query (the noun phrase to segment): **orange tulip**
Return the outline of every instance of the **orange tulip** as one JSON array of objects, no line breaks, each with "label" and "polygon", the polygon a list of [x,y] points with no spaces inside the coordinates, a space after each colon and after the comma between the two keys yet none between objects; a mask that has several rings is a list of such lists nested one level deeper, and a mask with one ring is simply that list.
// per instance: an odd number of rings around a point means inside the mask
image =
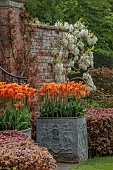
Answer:
[{"label": "orange tulip", "polygon": [[27,103],[28,101],[28,104],[31,104],[32,100],[30,99],[28,99]]},{"label": "orange tulip", "polygon": [[20,102],[17,101],[14,105],[17,109],[19,106],[24,106],[24,104]]},{"label": "orange tulip", "polygon": [[[23,103],[18,103],[20,101],[24,101],[27,96],[29,99],[30,100],[33,98],[34,94],[36,91],[36,89],[30,88],[28,84],[23,84],[19,85],[16,83],[8,83],[8,84],[4,82],[0,82],[0,97],[4,99],[4,103],[6,99],[6,104],[8,101],[12,104],[16,105],[14,106],[17,107],[21,104]],[[16,100],[18,99],[19,100],[18,102]],[[15,100],[16,102],[15,104],[14,104]],[[30,103],[30,101],[28,102]],[[5,103],[4,104],[5,106]]]},{"label": "orange tulip", "polygon": [[88,95],[88,88],[83,85],[82,82],[67,82],[62,84],[50,83],[44,83],[43,87],[41,87],[38,91],[39,95],[43,96],[47,94],[48,92],[48,96],[56,97],[54,96],[58,97],[63,96],[61,97],[65,96],[65,97],[69,95],[70,95],[70,94],[75,96],[75,98],[80,98],[86,95]]}]

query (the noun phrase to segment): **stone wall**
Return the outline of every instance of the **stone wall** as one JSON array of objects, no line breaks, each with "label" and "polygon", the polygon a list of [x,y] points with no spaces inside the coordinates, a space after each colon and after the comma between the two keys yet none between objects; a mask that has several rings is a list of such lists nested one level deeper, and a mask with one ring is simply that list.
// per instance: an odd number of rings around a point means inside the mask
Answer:
[{"label": "stone wall", "polygon": [[32,33],[32,37],[31,35],[32,42],[31,49],[30,54],[31,52],[31,57],[36,56],[35,61],[31,70],[32,74],[37,76],[31,76],[30,80],[31,78],[35,83],[35,87],[39,87],[45,82],[52,82],[54,81],[53,64],[53,58],[51,54],[52,43],[56,40],[56,38],[60,37],[61,39],[64,35],[64,30],[58,29],[52,26],[46,26],[42,25],[40,26],[36,24],[32,24],[32,29],[31,27]]},{"label": "stone wall", "polygon": [[[14,59],[17,55],[19,49],[22,47],[23,43],[23,35],[22,30],[24,25],[23,24],[20,15],[23,10],[23,4],[21,0],[21,2],[15,1],[4,0],[0,0],[0,65],[5,69],[10,72],[15,73],[16,73],[13,68],[14,63]],[[15,56],[13,56],[13,53],[15,53]]]},{"label": "stone wall", "polygon": [[[25,67],[24,71],[21,75],[22,76],[27,76],[30,84],[36,88],[38,88],[45,82],[50,82],[54,81],[53,66],[53,58],[51,54],[51,52],[52,42],[56,40],[56,38],[61,37],[61,39],[64,35],[65,30],[59,29],[52,26],[48,26],[35,24],[27,23],[26,25],[25,19],[23,22],[24,13],[23,0],[0,0],[0,42],[1,40],[0,47],[0,64],[3,68],[12,73],[15,74],[19,75],[19,70]],[[22,54],[21,51],[23,50],[24,47],[24,50]],[[18,65],[18,62],[20,62],[20,65]],[[28,64],[28,59],[30,61]]]},{"label": "stone wall", "polygon": [[[53,58],[51,54],[52,41],[56,41],[58,37],[62,38],[63,37],[66,30],[62,30],[54,27],[52,26],[47,26],[43,25],[33,24],[26,22],[23,3],[24,0],[0,0],[0,66],[1,66],[7,71],[8,71],[13,74],[20,76],[26,76],[28,79],[28,83],[33,87],[37,88],[41,87],[43,83],[48,82],[53,82],[54,80],[53,65]],[[36,118],[39,113],[39,107],[41,100],[41,98],[39,98],[38,94],[36,94],[33,101],[31,109],[32,113],[32,120],[31,118],[32,128],[33,137],[35,140],[36,130]]]}]

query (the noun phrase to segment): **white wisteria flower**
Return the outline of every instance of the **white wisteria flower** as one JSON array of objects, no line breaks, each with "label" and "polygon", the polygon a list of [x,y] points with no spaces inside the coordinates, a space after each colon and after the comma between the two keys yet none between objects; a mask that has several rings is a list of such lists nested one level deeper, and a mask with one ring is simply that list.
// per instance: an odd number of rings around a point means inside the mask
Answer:
[{"label": "white wisteria flower", "polygon": [[57,73],[58,73],[61,72],[59,73],[63,72],[64,68],[63,69],[63,64],[61,63],[62,64],[58,63],[55,65],[55,70],[53,70]]},{"label": "white wisteria flower", "polygon": [[69,30],[71,33],[74,29],[74,26],[71,24],[70,23]]},{"label": "white wisteria flower", "polygon": [[90,90],[91,91],[95,91],[96,90],[96,86],[95,86],[91,76],[89,73],[83,73],[83,79],[85,80],[87,88],[88,86]]},{"label": "white wisteria flower", "polygon": [[74,49],[74,54],[76,57],[79,53],[79,49],[80,48],[76,47]]},{"label": "white wisteria flower", "polygon": [[94,37],[87,37],[87,41],[89,45],[94,45],[97,41],[97,37],[93,36]]},{"label": "white wisteria flower", "polygon": [[76,28],[80,30],[85,28],[85,25],[78,21],[78,22],[74,24],[74,28],[76,29]]},{"label": "white wisteria flower", "polygon": [[69,29],[69,23],[67,22],[65,22],[63,26],[65,29]]},{"label": "white wisteria flower", "polygon": [[[84,78],[86,82],[86,86],[90,87],[92,89],[90,90],[95,90],[96,88],[91,77],[89,73],[87,73],[88,69],[91,67],[93,67],[93,53],[92,48],[93,50],[94,45],[97,41],[97,37],[89,30],[86,28],[84,24],[79,21],[73,25],[66,22],[64,24],[60,22],[58,22],[54,25],[60,27],[61,27],[68,30],[69,31],[63,34],[63,38],[58,41],[57,40],[56,46],[54,46],[52,50],[53,50],[54,55],[53,55],[58,62],[56,63],[55,64],[54,70],[55,76],[55,80],[60,83],[64,80],[65,80],[64,71],[64,67],[63,63],[67,63],[67,69],[66,67],[67,73],[67,74],[71,72],[71,68],[75,69],[75,71],[84,71],[83,78]],[[57,47],[57,51],[56,49]]]},{"label": "white wisteria flower", "polygon": [[64,47],[67,47],[68,45],[68,40],[64,38],[63,41]]},{"label": "white wisteria flower", "polygon": [[84,48],[84,43],[81,41],[80,40],[77,44],[77,45],[82,51]]},{"label": "white wisteria flower", "polygon": [[86,29],[82,29],[81,32],[81,36],[89,37],[88,36],[88,30]]},{"label": "white wisteria flower", "polygon": [[63,51],[61,49],[59,52],[59,58],[61,59],[63,55]]},{"label": "white wisteria flower", "polygon": [[68,67],[67,70],[69,74],[71,71],[71,67]]},{"label": "white wisteria flower", "polygon": [[74,59],[75,64],[78,60],[79,56],[77,55],[76,56],[75,54]]},{"label": "white wisteria flower", "polygon": [[69,65],[70,67],[74,67],[74,61],[73,60],[69,60]]},{"label": "white wisteria flower", "polygon": [[57,21],[54,26],[59,27],[63,27],[63,23],[59,21]]}]

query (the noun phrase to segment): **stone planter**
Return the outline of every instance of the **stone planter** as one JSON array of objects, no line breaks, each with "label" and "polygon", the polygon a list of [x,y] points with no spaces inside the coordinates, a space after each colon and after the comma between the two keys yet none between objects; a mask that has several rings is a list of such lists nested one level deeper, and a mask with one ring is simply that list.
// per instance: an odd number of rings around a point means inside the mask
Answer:
[{"label": "stone planter", "polygon": [[83,160],[87,160],[88,156],[88,149],[87,134],[87,130],[86,117],[71,117],[73,118],[68,117],[66,118],[39,118],[37,119],[36,128],[36,141],[40,147],[46,147],[49,151],[54,157],[57,161],[58,162],[79,162]]},{"label": "stone planter", "polygon": [[31,128],[27,128],[29,129],[21,130],[21,132],[26,134],[27,135],[31,138]]}]

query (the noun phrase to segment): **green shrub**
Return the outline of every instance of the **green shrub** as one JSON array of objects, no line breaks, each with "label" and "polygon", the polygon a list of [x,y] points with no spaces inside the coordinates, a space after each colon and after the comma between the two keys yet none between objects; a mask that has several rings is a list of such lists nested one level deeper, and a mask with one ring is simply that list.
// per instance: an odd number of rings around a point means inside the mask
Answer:
[{"label": "green shrub", "polygon": [[90,108],[112,108],[113,106],[113,94],[106,93],[103,89],[99,89],[101,90],[96,90],[96,92],[94,93],[90,93],[90,94],[87,99],[87,107]]},{"label": "green shrub", "polygon": [[98,68],[90,70],[90,73],[93,79],[95,86],[96,84],[97,89],[95,93],[91,93],[88,97],[88,107],[100,107],[109,108],[113,107],[113,87],[112,89],[113,85],[113,69],[110,69],[106,67],[100,67],[102,68]]},{"label": "green shrub", "polygon": [[96,68],[104,66],[104,67],[113,68],[113,52],[112,51],[110,52],[111,51],[108,52],[101,49],[95,49],[94,54],[94,67]]},{"label": "green shrub", "polygon": [[90,70],[90,73],[96,86],[98,89],[102,89],[108,93],[112,93],[113,95],[113,87],[112,89],[113,83],[113,69],[110,69],[106,67],[101,67],[97,68]]},{"label": "green shrub", "polygon": [[88,133],[88,137],[89,153],[89,157],[100,156],[112,155],[113,153],[113,108],[106,109],[104,108],[98,108],[98,109],[93,108],[91,109],[87,109],[87,119]]}]

